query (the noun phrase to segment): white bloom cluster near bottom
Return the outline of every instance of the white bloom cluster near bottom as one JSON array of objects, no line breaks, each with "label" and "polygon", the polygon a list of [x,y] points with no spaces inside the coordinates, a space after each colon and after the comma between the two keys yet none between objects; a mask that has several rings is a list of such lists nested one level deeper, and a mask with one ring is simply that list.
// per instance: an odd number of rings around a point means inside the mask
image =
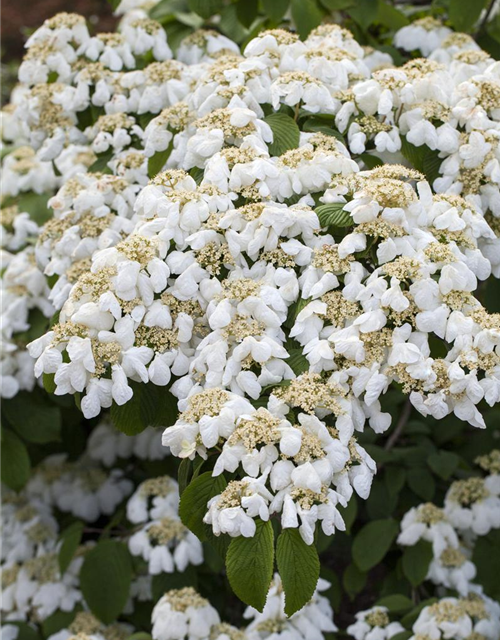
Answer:
[{"label": "white bloom cluster near bottom", "polygon": [[404,546],[413,546],[420,540],[424,540],[432,545],[433,558],[429,567],[427,578],[436,585],[457,591],[459,595],[464,597],[477,591],[480,587],[473,582],[476,576],[476,568],[471,559],[477,537],[487,535],[491,530],[500,528],[500,450],[494,449],[490,453],[477,458],[476,462],[488,476],[474,476],[453,482],[446,493],[442,509],[431,503],[422,504],[409,510],[402,519],[398,543]]}]

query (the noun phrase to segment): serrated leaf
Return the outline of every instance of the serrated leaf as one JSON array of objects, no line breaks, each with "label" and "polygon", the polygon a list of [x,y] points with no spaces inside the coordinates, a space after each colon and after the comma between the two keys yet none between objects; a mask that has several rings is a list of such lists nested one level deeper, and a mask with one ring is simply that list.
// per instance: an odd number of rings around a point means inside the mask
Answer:
[{"label": "serrated leaf", "polygon": [[86,553],[80,573],[80,587],[86,602],[92,612],[96,616],[105,624],[109,624],[115,620],[122,611],[128,600],[133,571],[131,558],[127,548],[122,542],[107,539],[99,541],[96,546]]},{"label": "serrated leaf", "polygon": [[398,524],[395,520],[389,519],[383,519],[371,522],[365,525],[355,537],[352,547],[352,551],[353,559],[359,569],[363,571],[368,571],[382,560],[398,534],[399,528]]},{"label": "serrated leaf", "polygon": [[80,544],[83,532],[83,523],[79,522],[75,522],[65,529],[60,536],[61,540],[61,545],[58,554],[58,561],[61,574],[64,574],[70,564],[79,545]]},{"label": "serrated leaf", "polygon": [[344,210],[345,203],[331,203],[329,204],[324,204],[316,207],[315,212],[318,217],[321,227],[323,228],[331,226],[340,227],[345,227],[352,226],[354,223],[350,213]]},{"label": "serrated leaf", "polygon": [[272,579],[274,562],[274,535],[272,526],[270,521],[264,522],[257,519],[255,536],[248,538],[241,536],[233,539],[230,543],[226,557],[226,568],[228,580],[235,594],[246,604],[253,607],[259,611],[263,610],[265,604],[270,583]]},{"label": "serrated leaf", "polygon": [[425,579],[427,575],[430,563],[433,558],[432,544],[424,540],[421,540],[414,545],[406,547],[403,553],[402,560],[402,566],[404,575],[414,587],[420,585]]},{"label": "serrated leaf", "polygon": [[28,453],[24,444],[16,434],[9,430],[2,428],[1,435],[1,481],[16,492],[22,489],[30,477],[31,465],[30,459]]},{"label": "serrated leaf", "polygon": [[179,515],[184,525],[187,527],[202,541],[206,539],[204,527],[203,519],[207,511],[207,504],[211,498],[221,493],[227,485],[227,483],[223,475],[213,477],[211,472],[209,471],[200,475],[189,484],[184,491],[181,498],[179,508]]},{"label": "serrated leaf", "polygon": [[277,539],[276,556],[278,569],[282,582],[285,594],[285,612],[287,616],[291,616],[309,602],[313,595],[319,578],[320,566],[318,554],[314,544],[309,545],[305,543],[297,529],[284,529]]},{"label": "serrated leaf", "polygon": [[283,113],[273,113],[263,119],[271,128],[273,135],[273,142],[268,145],[271,156],[279,156],[291,149],[298,147],[300,138],[300,131],[296,122],[289,116]]},{"label": "serrated leaf", "polygon": [[61,421],[60,409],[54,405],[42,394],[23,392],[18,393],[14,398],[2,400],[2,409],[9,423],[25,441],[39,444],[60,441]]},{"label": "serrated leaf", "polygon": [[310,366],[309,362],[303,354],[303,348],[298,348],[296,349],[288,349],[289,357],[286,361],[293,371],[297,377],[309,370]]}]

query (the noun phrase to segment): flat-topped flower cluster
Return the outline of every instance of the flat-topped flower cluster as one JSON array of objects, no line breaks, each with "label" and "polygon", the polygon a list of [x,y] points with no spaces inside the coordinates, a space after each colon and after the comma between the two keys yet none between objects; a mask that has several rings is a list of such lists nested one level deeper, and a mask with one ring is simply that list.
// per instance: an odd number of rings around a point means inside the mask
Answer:
[{"label": "flat-topped flower cluster", "polygon": [[[342,514],[354,494],[366,500],[378,467],[357,438],[365,429],[381,435],[392,426],[385,395],[398,389],[423,417],[454,418],[484,428],[483,407],[500,401],[500,315],[486,311],[480,284],[500,273],[500,66],[471,39],[427,18],[397,32],[395,45],[423,55],[396,66],[389,54],[360,46],[349,31],[335,24],[321,25],[302,42],[295,33],[280,29],[261,32],[241,51],[233,41],[211,29],[192,33],[173,54],[162,25],[125,0],[119,31],[92,35],[80,15],[58,14],[30,36],[11,104],[2,112],[5,149],[1,221],[2,275],[1,394],[8,399],[35,388],[40,378],[57,396],[74,395],[86,419],[100,417],[81,455],[54,454],[41,459],[22,493],[5,495],[5,538],[2,565],[5,619],[32,623],[83,604],[78,574],[93,541],[80,545],[65,573],[58,566],[60,513],[91,526],[122,507],[127,526],[112,533],[125,542],[137,568],[125,612],[152,599],[153,575],[184,572],[204,562],[204,546],[179,518],[179,485],[153,464],[169,455],[204,463],[223,488],[207,501],[204,521],[216,536],[253,537],[260,521],[275,517],[284,529],[294,528],[310,546],[320,526],[326,536],[346,528]],[[477,584],[472,554],[476,538],[500,527],[498,450],[477,461],[486,474],[454,481],[441,508],[429,503],[413,508],[403,518],[399,544],[409,547],[424,539],[434,547],[427,580],[459,594],[424,608],[413,628],[414,638],[497,638],[500,613]],[[191,587],[167,592],[152,609],[153,640],[307,638],[337,631],[322,580],[309,604],[288,620],[281,577],[274,576],[264,611],[247,610],[248,627],[238,629],[222,621],[214,607]],[[151,426],[133,438],[115,431],[105,412],[135,402],[141,384],[173,393],[179,416],[160,436]],[[347,631],[358,640],[387,640],[404,630],[384,606],[360,611]],[[106,628],[84,611],[50,640],[127,638],[130,626]]]},{"label": "flat-topped flower cluster", "polygon": [[[406,29],[423,29],[435,35],[435,48],[397,68],[387,54],[363,49],[346,29],[331,24],[316,28],[304,42],[283,29],[260,33],[242,52],[226,37],[203,31],[186,39],[174,61],[162,27],[138,11],[125,15],[119,33],[90,35],[82,19],[70,13],[56,16],[31,36],[7,124],[27,144],[6,157],[11,193],[37,188],[41,165],[59,190],[48,202],[54,216],[39,229],[27,223],[26,214],[10,215],[4,247],[18,250],[29,234],[38,235],[36,245],[13,254],[3,280],[6,298],[4,389],[7,396],[35,384],[27,369],[25,352],[12,335],[27,328],[34,308],[47,317],[57,311],[49,331],[29,344],[36,375],[53,375],[56,395],[79,394],[85,417],[132,400],[134,382],[168,387],[179,401],[180,418],[164,435],[164,444],[180,457],[218,455],[213,474],[242,472],[210,505],[206,519],[217,533],[253,535],[255,520],[279,512],[283,527],[299,527],[306,542],[311,543],[317,519],[327,534],[344,525],[337,506],[345,506],[353,491],[366,499],[376,465],[355,439],[366,425],[381,434],[392,424],[380,401],[393,386],[400,387],[420,414],[440,419],[452,412],[460,419],[483,428],[480,401],[495,405],[500,399],[500,316],[488,313],[475,294],[481,281],[498,272],[496,224],[500,178],[500,66],[463,34],[441,33],[436,25],[420,22]],[[435,152],[433,178],[408,165],[404,150]],[[404,43],[405,29],[396,38]]]}]

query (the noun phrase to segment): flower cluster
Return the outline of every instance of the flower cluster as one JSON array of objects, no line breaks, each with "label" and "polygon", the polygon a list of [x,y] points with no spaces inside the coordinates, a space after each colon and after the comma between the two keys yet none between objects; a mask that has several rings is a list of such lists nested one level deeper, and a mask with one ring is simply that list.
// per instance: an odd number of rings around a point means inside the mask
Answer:
[{"label": "flower cluster", "polygon": [[[0,219],[2,316],[0,360],[2,398],[10,399],[43,383],[66,421],[60,442],[46,442],[6,420],[6,434],[34,465],[23,490],[3,494],[2,612],[9,623],[24,622],[34,627],[56,612],[72,613],[47,640],[124,640],[135,631],[135,611],[150,617],[152,640],[322,640],[336,630],[326,582],[321,578],[310,601],[290,617],[286,616],[287,580],[274,575],[263,611],[247,608],[245,628],[229,625],[207,598],[201,569],[198,592],[189,582],[195,566],[218,566],[219,558],[182,523],[178,503],[186,480],[209,475],[217,489],[202,503],[198,526],[221,543],[243,544],[270,518],[282,529],[297,529],[306,545],[345,528],[345,510],[354,495],[367,500],[377,468],[373,439],[391,429],[390,392],[397,390],[430,423],[448,417],[484,429],[484,411],[500,402],[500,315],[486,310],[480,284],[500,272],[500,65],[469,36],[456,33],[433,18],[418,19],[394,35],[399,50],[423,54],[397,66],[390,54],[361,46],[347,29],[335,24],[320,25],[304,39],[282,28],[253,33],[244,49],[211,28],[195,31],[171,48],[163,25],[147,15],[155,1],[121,0],[116,12],[123,16],[116,33],[91,33],[81,15],[60,13],[30,35],[11,102],[2,114],[4,184]],[[431,543],[433,556],[426,577],[444,598],[423,608],[412,629],[414,639],[498,640],[500,611],[474,581],[478,572],[472,560],[476,539],[500,527],[500,466],[498,450],[476,459],[483,475],[457,475],[439,508],[430,502],[409,509],[402,521],[398,544]],[[119,612],[128,623],[104,625],[89,612],[80,569],[102,536],[130,555],[131,586]],[[387,640],[405,631],[393,612],[371,600],[346,630],[356,640]],[[66,568],[61,565],[62,532],[77,521],[82,535]],[[73,396],[84,417],[80,436],[71,437],[72,407],[65,395]],[[150,406],[172,399],[171,413],[153,421]],[[115,430],[130,406],[132,429]],[[17,640],[18,627],[8,623],[6,640]],[[159,596],[164,584],[183,586]],[[182,458],[179,485],[171,476],[177,469]]]},{"label": "flower cluster", "polygon": [[437,585],[452,589],[464,597],[478,590],[478,585],[473,583],[476,576],[476,567],[471,560],[473,549],[478,536],[485,536],[492,529],[500,529],[500,465],[500,450],[494,449],[490,453],[476,458],[476,464],[489,475],[482,477],[477,475],[454,481],[446,492],[443,509],[431,503],[422,504],[409,510],[404,516],[401,523],[401,532],[398,538],[399,545],[412,546],[421,540],[431,543],[433,557],[428,570],[427,578]]},{"label": "flower cluster", "polygon": [[[496,211],[482,194],[472,195],[436,179],[432,188],[420,172],[395,163],[366,171],[364,155],[397,163],[403,144],[449,154],[444,166],[463,151],[430,140],[425,123],[448,141],[450,122],[434,127],[445,110],[460,140],[487,125],[488,140],[499,130],[494,103],[497,63],[483,58],[463,77],[455,61],[414,60],[397,69],[389,59],[365,52],[347,31],[334,25],[318,27],[304,42],[282,30],[260,33],[241,53],[223,37],[206,31],[184,42],[174,62],[153,21],[126,17],[118,35],[89,37],[76,17],[63,16],[45,26],[29,41],[27,67],[58,75],[42,97],[31,71],[20,74],[25,86],[15,113],[25,116],[25,135],[44,160],[69,142],[96,155],[107,173],[75,173],[49,202],[55,216],[42,227],[35,253],[39,267],[54,280],[49,297],[61,314],[51,330],[30,344],[36,375],[54,375],[55,394],[83,394],[80,407],[89,419],[113,403],[123,405],[133,398],[132,381],[170,387],[179,402],[180,419],[163,437],[176,456],[204,456],[217,445],[223,445],[213,474],[242,469],[243,475],[212,503],[207,518],[216,532],[252,535],[251,519],[281,512],[283,526],[300,526],[304,540],[311,541],[317,519],[328,534],[344,526],[336,505],[345,505],[353,490],[367,498],[375,465],[353,436],[367,424],[378,434],[390,427],[390,415],[382,410],[380,399],[393,385],[401,385],[418,412],[440,419],[451,412],[476,426],[485,426],[476,405],[482,400],[493,406],[500,398],[498,346],[500,323],[473,295],[479,283],[495,271],[495,232],[486,213]],[[72,73],[50,56],[30,57],[31,48],[43,47],[53,30],[64,33],[56,58],[64,57]],[[459,117],[469,86],[482,87],[473,116]],[[345,143],[336,136],[307,126],[319,115],[333,120]],[[498,164],[493,137],[486,153],[492,153],[485,176],[494,182]],[[101,114],[84,128],[80,114],[91,107]],[[135,71],[147,50],[156,61]],[[237,420],[227,423],[224,415],[235,402]],[[431,124],[411,117],[432,111]],[[444,60],[447,40],[432,55]],[[472,169],[487,160],[463,160]]]}]

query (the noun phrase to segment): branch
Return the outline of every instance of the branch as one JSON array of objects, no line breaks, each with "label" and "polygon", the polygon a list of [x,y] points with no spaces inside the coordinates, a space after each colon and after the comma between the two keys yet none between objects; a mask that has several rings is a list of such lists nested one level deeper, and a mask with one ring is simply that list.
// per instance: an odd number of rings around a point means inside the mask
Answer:
[{"label": "branch", "polygon": [[411,413],[412,407],[410,400],[407,398],[395,428],[391,435],[388,439],[385,445],[384,449],[387,451],[391,450],[396,443],[400,436],[409,418]]},{"label": "branch", "polygon": [[485,28],[490,16],[493,9],[495,5],[497,0],[490,0],[490,2],[485,14],[476,32],[475,37],[476,38],[482,33]]}]

